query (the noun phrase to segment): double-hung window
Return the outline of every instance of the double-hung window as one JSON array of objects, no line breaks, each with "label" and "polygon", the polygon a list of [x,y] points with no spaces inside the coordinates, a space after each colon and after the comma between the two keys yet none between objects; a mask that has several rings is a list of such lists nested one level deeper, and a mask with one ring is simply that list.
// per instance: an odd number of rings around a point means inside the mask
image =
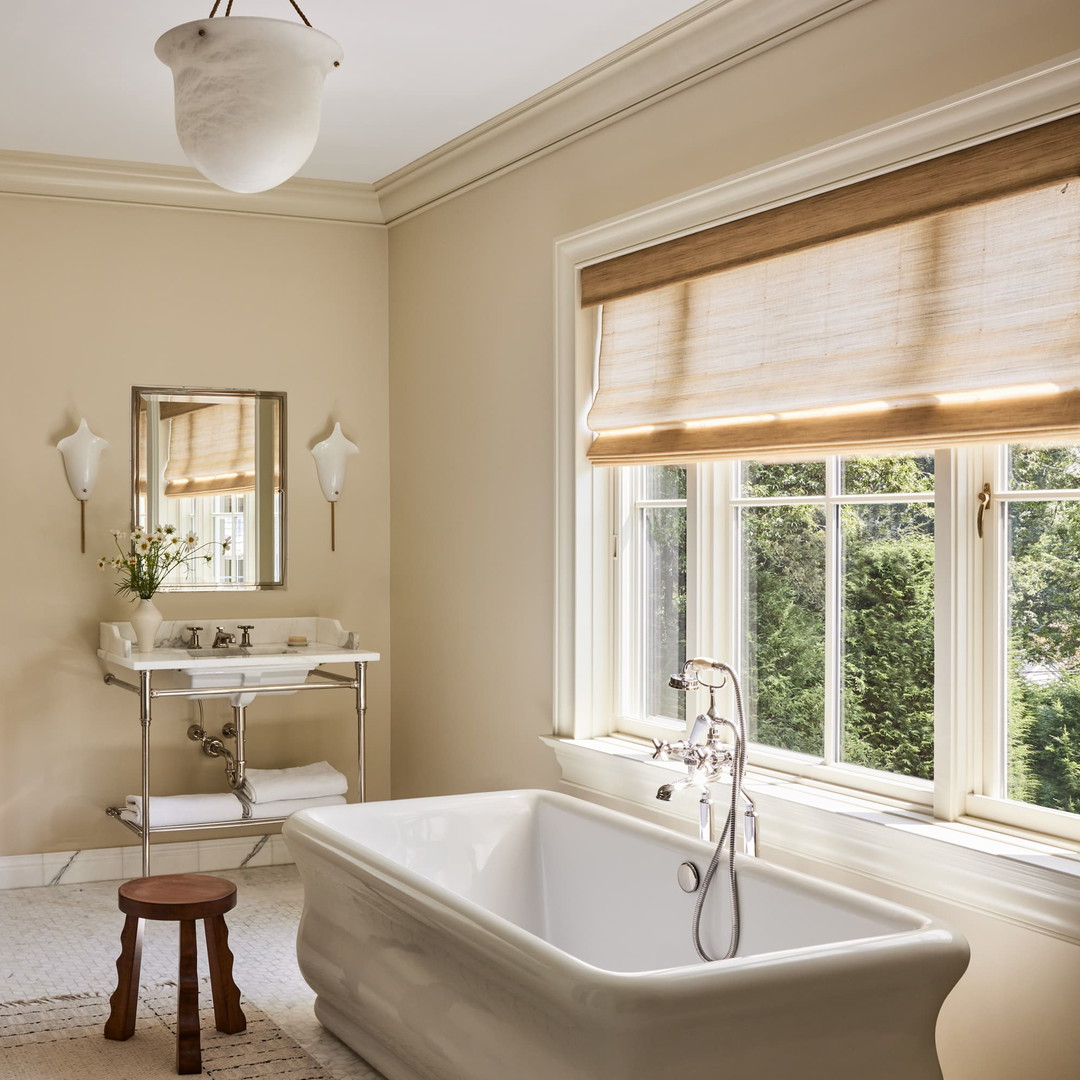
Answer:
[{"label": "double-hung window", "polygon": [[891,797],[949,819],[968,817],[1080,839],[1080,183],[1075,155],[1062,149],[1080,130],[1074,117],[585,268],[580,279],[584,306],[599,312],[597,386],[589,418],[592,463],[605,473],[598,513],[611,544],[595,546],[609,644],[594,672],[616,733],[668,739],[686,724],[686,699],[666,682],[691,655],[715,655],[743,673],[753,765]]}]

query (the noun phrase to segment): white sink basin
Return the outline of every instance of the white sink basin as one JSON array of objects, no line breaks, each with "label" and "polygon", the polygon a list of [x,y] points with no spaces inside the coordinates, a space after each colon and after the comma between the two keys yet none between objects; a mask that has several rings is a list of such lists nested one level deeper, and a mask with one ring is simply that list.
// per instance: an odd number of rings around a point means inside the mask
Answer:
[{"label": "white sink basin", "polygon": [[187,650],[188,656],[195,659],[211,661],[227,658],[246,657],[279,656],[297,652],[297,649],[284,645],[254,645],[250,646],[229,646],[222,648],[207,647]]}]

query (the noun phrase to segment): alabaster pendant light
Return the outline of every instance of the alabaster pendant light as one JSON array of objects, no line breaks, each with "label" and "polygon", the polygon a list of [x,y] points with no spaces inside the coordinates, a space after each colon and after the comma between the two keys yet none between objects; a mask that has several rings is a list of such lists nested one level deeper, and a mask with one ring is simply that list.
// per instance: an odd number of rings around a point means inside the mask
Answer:
[{"label": "alabaster pendant light", "polygon": [[332,38],[313,28],[294,0],[290,0],[304,24],[278,19],[231,15],[232,0],[228,4],[224,17],[214,18],[221,2],[217,0],[208,18],[179,25],[158,38],[154,53],[173,71],[177,133],[182,149],[198,171],[221,188],[240,193],[255,193],[275,187],[294,175],[309,158],[318,137],[323,86],[326,75],[341,63],[342,49]]}]

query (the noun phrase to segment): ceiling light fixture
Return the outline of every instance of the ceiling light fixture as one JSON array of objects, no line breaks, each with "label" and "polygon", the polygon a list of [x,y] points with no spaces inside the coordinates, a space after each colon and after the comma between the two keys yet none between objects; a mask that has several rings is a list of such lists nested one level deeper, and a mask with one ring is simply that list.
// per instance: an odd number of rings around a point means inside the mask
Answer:
[{"label": "ceiling light fixture", "polygon": [[340,65],[343,50],[332,38],[314,28],[294,0],[289,1],[304,23],[259,17],[231,17],[232,0],[228,0],[225,17],[214,19],[221,0],[216,0],[208,18],[176,26],[158,38],[154,53],[173,71],[177,133],[182,149],[198,171],[221,188],[240,193],[263,192],[284,182],[304,166],[318,138],[323,82],[331,69]]}]

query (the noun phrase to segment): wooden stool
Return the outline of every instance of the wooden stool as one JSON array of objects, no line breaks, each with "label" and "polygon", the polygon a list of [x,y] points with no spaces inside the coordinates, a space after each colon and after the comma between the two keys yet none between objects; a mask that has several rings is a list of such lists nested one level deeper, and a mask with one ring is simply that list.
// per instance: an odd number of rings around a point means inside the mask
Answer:
[{"label": "wooden stool", "polygon": [[245,1031],[247,1021],[240,1007],[240,995],[232,976],[233,956],[228,946],[228,931],[223,915],[236,905],[236,885],[224,879],[194,874],[149,876],[127,882],[119,887],[119,909],[127,914],[121,937],[121,953],[117,960],[118,985],[110,1000],[111,1010],[103,1032],[106,1039],[123,1040],[130,1038],[135,1029],[141,961],[142,919],[180,922],[177,1009],[177,1072],[183,1075],[202,1072],[198,996],[196,921],[203,919],[217,1031],[231,1034]]}]

